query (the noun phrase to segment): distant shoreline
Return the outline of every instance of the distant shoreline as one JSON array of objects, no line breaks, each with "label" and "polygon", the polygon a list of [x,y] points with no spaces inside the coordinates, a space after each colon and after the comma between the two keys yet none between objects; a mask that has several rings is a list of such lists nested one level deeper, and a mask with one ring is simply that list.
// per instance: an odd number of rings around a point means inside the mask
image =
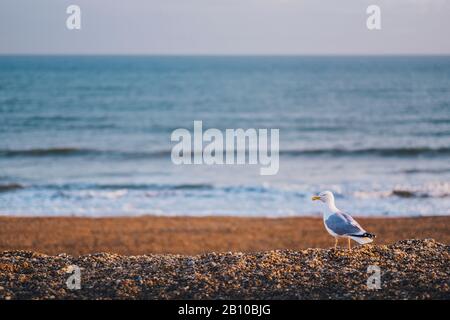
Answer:
[{"label": "distant shoreline", "polygon": [[328,58],[332,57],[341,58],[353,58],[357,57],[368,58],[380,58],[384,57],[393,58],[397,57],[401,58],[406,57],[430,58],[443,57],[450,57],[450,53],[373,53],[343,53],[329,54],[317,52],[315,53],[291,53],[287,54],[265,53],[220,53],[216,54],[210,53],[182,53],[178,54],[166,53],[137,53],[133,54],[121,53],[98,53],[86,52],[70,53],[58,52],[54,53],[46,52],[27,53],[23,52],[6,52],[0,53],[0,57],[85,57],[134,57],[138,58],[142,57],[157,58],[183,58],[187,57],[216,58],[295,58]]},{"label": "distant shoreline", "polygon": [[[72,255],[90,254],[100,252],[115,253],[125,255],[137,255],[158,253],[185,254],[189,255],[210,252],[227,252],[231,251],[252,252],[282,249],[299,250],[309,248],[330,248],[335,242],[324,229],[322,219],[318,217],[256,218],[250,217],[229,217],[225,216],[211,217],[169,217],[153,216],[92,218],[78,217],[14,217],[0,216],[0,251],[21,250],[35,251],[46,254],[66,253]],[[418,239],[433,238],[437,241],[446,244],[450,244],[450,216],[397,218],[389,217],[357,218],[362,226],[377,236],[375,244],[391,244],[404,239]],[[343,240],[341,246],[346,247]]]}]

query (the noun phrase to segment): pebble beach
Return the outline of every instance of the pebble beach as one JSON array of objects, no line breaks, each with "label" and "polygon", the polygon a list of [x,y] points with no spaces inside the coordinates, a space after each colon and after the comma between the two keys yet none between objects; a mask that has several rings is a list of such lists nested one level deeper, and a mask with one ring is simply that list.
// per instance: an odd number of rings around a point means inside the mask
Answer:
[{"label": "pebble beach", "polygon": [[[0,254],[0,299],[283,299],[450,299],[450,247],[431,239],[421,240],[403,240],[390,245],[369,245],[355,248],[350,252],[345,249],[274,250],[250,253],[235,252],[209,253],[198,255],[153,254],[136,256],[127,256],[105,253],[92,254],[75,257],[64,254],[50,256],[29,251],[6,251]],[[80,289],[68,289],[66,282],[71,274],[67,268],[73,264],[80,268]],[[380,268],[380,287],[369,289],[367,281],[373,273],[367,271],[370,264]]]},{"label": "pebble beach", "polygon": [[[0,218],[0,299],[279,299],[450,299],[450,276],[449,217],[439,217],[396,219],[359,219],[362,225],[378,236],[373,244],[353,247],[350,253],[344,240],[337,249],[331,248],[335,241],[325,232],[321,218],[282,218],[278,219],[218,217],[199,218],[187,217],[170,218],[145,216],[136,218]],[[80,290],[69,288],[66,282],[74,274],[71,266],[76,266],[80,273]],[[369,289],[367,281],[374,272],[371,266],[380,270],[380,289]]]}]

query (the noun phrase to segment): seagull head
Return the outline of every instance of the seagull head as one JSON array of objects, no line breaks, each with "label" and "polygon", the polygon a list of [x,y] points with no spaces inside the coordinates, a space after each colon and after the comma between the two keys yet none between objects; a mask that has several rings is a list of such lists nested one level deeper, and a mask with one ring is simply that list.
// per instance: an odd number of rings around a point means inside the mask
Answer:
[{"label": "seagull head", "polygon": [[328,204],[333,204],[334,206],[334,196],[332,192],[330,191],[324,191],[313,197],[312,198],[313,201],[318,200]]}]

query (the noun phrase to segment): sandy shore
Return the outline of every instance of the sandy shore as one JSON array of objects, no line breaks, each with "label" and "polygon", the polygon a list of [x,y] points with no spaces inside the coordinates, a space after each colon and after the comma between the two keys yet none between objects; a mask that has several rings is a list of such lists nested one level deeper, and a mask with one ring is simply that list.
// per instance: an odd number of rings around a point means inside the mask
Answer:
[{"label": "sandy shore", "polygon": [[[281,249],[299,250],[309,248],[330,248],[335,241],[327,234],[320,218],[282,218],[276,219],[254,218],[218,217],[195,218],[191,217],[161,217],[145,216],[132,218],[32,218],[0,217],[0,251],[11,250],[28,250],[52,255],[62,253],[73,255],[88,254],[104,252],[126,255],[137,255],[155,253],[192,254],[235,251],[251,252]],[[450,217],[429,217],[425,218],[357,218],[368,231],[377,234],[375,244],[391,244],[399,240],[432,238],[439,242],[446,244],[450,244]],[[342,240],[342,247],[347,244]]]}]

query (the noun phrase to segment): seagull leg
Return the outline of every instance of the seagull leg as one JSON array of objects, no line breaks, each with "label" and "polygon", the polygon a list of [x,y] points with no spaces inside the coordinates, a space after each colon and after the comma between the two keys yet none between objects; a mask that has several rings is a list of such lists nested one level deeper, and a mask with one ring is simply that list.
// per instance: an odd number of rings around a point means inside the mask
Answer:
[{"label": "seagull leg", "polygon": [[338,243],[338,239],[339,238],[335,237],[335,244],[334,248],[336,251]]},{"label": "seagull leg", "polygon": [[348,239],[348,248],[350,252],[352,251],[351,246],[351,240],[349,236]]}]

